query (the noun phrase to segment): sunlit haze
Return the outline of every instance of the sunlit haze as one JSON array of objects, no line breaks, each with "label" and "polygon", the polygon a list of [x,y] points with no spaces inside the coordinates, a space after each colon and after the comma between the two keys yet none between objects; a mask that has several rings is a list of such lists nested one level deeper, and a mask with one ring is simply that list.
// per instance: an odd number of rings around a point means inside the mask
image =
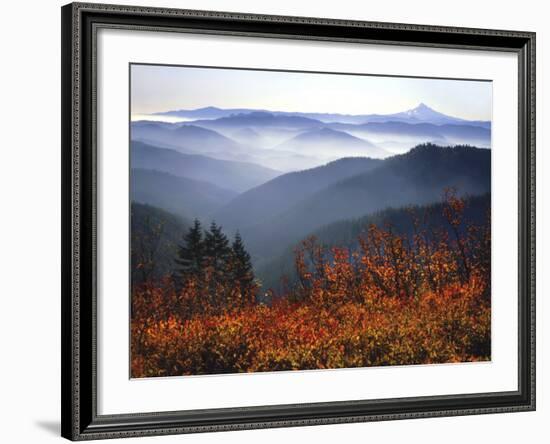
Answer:
[{"label": "sunlit haze", "polygon": [[222,108],[246,108],[294,112],[324,112],[348,114],[387,114],[405,111],[423,103],[442,113],[469,120],[491,120],[492,92],[492,83],[487,81],[436,79],[340,74],[329,74],[231,69],[182,67],[178,66],[135,65],[131,66],[131,105],[132,121],[153,113],[182,109],[194,109],[211,106]]}]

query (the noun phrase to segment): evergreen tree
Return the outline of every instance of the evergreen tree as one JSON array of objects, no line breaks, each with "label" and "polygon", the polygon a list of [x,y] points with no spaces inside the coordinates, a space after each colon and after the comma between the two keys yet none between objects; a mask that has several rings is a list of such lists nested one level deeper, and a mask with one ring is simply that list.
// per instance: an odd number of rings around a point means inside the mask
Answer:
[{"label": "evergreen tree", "polygon": [[192,277],[199,279],[202,277],[202,273],[205,256],[205,243],[203,239],[201,224],[196,218],[193,225],[184,237],[184,244],[179,246],[178,251],[178,255],[175,261],[178,266],[176,271],[176,275],[181,281],[181,283]]},{"label": "evergreen tree", "polygon": [[246,250],[239,232],[237,231],[232,247],[232,277],[234,282],[239,284],[242,293],[248,295],[252,287],[254,280],[254,275],[250,255]]},{"label": "evergreen tree", "polygon": [[215,222],[212,222],[209,231],[205,232],[205,238],[204,242],[205,248],[205,262],[204,262],[207,278],[210,303],[219,308],[228,303],[228,295],[231,289],[229,274],[229,264],[231,256],[231,249],[227,238],[222,231],[222,228],[218,226]]},{"label": "evergreen tree", "polygon": [[209,231],[206,232],[204,241],[205,253],[207,265],[213,267],[214,272],[219,276],[225,275],[231,252],[228,239],[222,231],[222,228],[212,221]]}]

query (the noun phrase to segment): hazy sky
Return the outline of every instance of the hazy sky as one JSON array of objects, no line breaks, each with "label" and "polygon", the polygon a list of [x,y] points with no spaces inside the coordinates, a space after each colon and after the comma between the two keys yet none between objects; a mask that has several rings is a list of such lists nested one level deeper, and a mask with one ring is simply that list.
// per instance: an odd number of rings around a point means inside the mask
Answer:
[{"label": "hazy sky", "polygon": [[131,70],[131,114],[144,114],[179,109],[194,109],[209,106],[224,108],[251,108],[283,111],[324,112],[350,114],[393,113],[413,108],[422,102],[439,112],[470,120],[491,120],[492,98],[492,82],[479,81],[428,79],[358,75],[295,73],[270,71],[140,65],[132,65]]}]

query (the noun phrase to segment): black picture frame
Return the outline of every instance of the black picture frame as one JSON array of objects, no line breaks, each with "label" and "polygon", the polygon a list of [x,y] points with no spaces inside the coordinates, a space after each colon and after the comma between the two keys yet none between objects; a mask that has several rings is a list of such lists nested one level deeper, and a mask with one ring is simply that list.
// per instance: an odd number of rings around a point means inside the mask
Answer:
[{"label": "black picture frame", "polygon": [[[276,16],[79,3],[73,3],[62,7],[62,80],[62,382],[62,437],[77,440],[326,424],[524,411],[535,410],[535,33],[529,32],[461,28],[314,18]],[[97,415],[96,344],[96,172],[95,48],[96,31],[101,27],[196,32],[250,36],[401,45],[493,51],[508,51],[517,54],[519,69],[519,134],[518,145],[519,167],[519,270],[518,391],[505,392],[306,404],[111,415]]]}]

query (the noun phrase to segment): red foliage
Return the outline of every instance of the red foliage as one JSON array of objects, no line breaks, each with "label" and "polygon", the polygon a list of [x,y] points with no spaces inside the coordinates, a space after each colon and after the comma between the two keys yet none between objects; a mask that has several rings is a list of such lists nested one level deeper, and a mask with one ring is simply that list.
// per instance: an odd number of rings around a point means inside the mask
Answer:
[{"label": "red foliage", "polygon": [[294,252],[298,281],[286,294],[269,305],[256,304],[251,296],[254,289],[241,290],[238,284],[220,288],[190,280],[178,292],[168,279],[157,285],[146,284],[132,289],[132,376],[136,377],[355,367],[490,360],[490,224],[488,220],[484,226],[465,225],[462,219],[464,201],[448,190],[444,214],[450,229],[432,230],[415,220],[415,234],[409,238],[395,234],[391,226],[370,226],[358,240],[359,249],[353,250],[340,247],[324,248],[313,238],[305,239]]}]

